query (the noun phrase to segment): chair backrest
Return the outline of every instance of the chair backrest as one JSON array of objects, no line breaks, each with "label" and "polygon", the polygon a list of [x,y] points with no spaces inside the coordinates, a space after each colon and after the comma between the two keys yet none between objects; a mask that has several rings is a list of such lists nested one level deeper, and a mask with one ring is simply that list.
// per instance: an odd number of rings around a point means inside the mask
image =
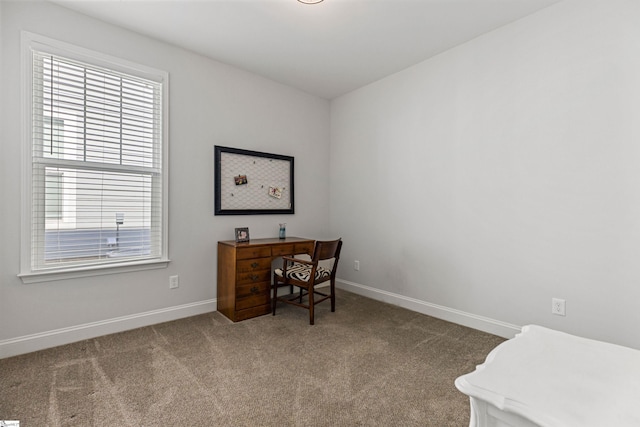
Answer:
[{"label": "chair backrest", "polygon": [[333,270],[335,270],[335,266],[336,266],[339,259],[342,243],[341,239],[329,241],[316,241],[312,259],[315,264],[319,261],[328,259],[335,258],[334,266]]}]

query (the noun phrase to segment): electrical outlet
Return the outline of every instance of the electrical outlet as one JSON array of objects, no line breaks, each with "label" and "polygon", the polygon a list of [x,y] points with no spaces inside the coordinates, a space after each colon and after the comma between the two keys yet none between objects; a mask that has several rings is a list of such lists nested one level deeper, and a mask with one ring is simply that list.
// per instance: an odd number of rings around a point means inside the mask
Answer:
[{"label": "electrical outlet", "polygon": [[359,271],[360,269],[360,264],[359,260],[355,260],[354,263],[354,270]]},{"label": "electrical outlet", "polygon": [[565,308],[565,300],[563,299],[556,298],[552,298],[552,308],[551,313],[557,315],[564,316],[566,315]]},{"label": "electrical outlet", "polygon": [[173,276],[170,276],[169,281],[169,287],[170,289],[174,289],[179,287],[179,276],[177,275]]}]

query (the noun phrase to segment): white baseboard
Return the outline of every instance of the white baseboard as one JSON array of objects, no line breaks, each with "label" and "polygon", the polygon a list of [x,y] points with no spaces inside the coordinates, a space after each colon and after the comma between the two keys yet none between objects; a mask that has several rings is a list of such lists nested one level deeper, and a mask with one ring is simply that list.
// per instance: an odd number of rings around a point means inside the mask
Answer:
[{"label": "white baseboard", "polygon": [[194,303],[186,304],[152,311],[69,327],[21,337],[0,341],[0,359],[58,346],[96,337],[183,318],[215,311],[217,310],[217,299],[212,299]]},{"label": "white baseboard", "polygon": [[486,317],[480,316],[443,306],[423,301],[359,284],[339,279],[336,280],[337,287],[353,293],[391,304],[434,317],[506,338],[513,338],[516,334],[521,332],[521,327]]},{"label": "white baseboard", "polygon": [[[177,306],[70,327],[0,341],[0,359],[58,346],[110,334],[215,311],[217,310],[217,299],[213,299]],[[516,334],[521,332],[521,327],[481,316],[446,307],[339,279],[336,286],[350,292],[395,305],[424,314],[506,338],[513,338]]]}]

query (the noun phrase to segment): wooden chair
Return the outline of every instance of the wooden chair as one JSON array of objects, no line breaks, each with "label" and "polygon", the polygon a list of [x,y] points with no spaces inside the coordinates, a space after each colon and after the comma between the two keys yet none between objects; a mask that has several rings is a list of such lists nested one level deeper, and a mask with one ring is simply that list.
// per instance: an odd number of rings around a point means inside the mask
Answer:
[{"label": "wooden chair", "polygon": [[[291,256],[283,256],[283,268],[275,270],[273,279],[274,283],[273,288],[274,294],[272,300],[272,314],[275,315],[277,302],[279,301],[309,309],[310,325],[314,325],[314,305],[330,298],[331,304],[331,312],[335,312],[335,279],[342,243],[341,239],[330,241],[316,241],[311,261],[295,258]],[[281,297],[277,296],[278,289],[285,286],[290,286],[291,294]],[[317,290],[316,286],[330,280],[329,293]],[[319,261],[334,259],[332,266],[328,268],[319,265]],[[299,287],[299,295],[293,294],[293,286]],[[308,296],[308,302],[303,304],[303,297]],[[316,300],[316,296],[321,297]]]}]

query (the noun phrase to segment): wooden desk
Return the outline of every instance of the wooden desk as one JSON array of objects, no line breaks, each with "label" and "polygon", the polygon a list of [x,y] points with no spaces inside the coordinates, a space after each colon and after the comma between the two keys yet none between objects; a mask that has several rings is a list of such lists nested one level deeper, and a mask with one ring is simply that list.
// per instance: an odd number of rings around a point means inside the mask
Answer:
[{"label": "wooden desk", "polygon": [[284,255],[305,254],[311,255],[314,248],[315,240],[295,237],[288,237],[284,239],[273,238],[259,239],[253,239],[249,242],[237,243],[232,240],[218,242],[217,306],[217,310],[231,320],[235,322],[266,314],[271,313],[271,260]]}]

